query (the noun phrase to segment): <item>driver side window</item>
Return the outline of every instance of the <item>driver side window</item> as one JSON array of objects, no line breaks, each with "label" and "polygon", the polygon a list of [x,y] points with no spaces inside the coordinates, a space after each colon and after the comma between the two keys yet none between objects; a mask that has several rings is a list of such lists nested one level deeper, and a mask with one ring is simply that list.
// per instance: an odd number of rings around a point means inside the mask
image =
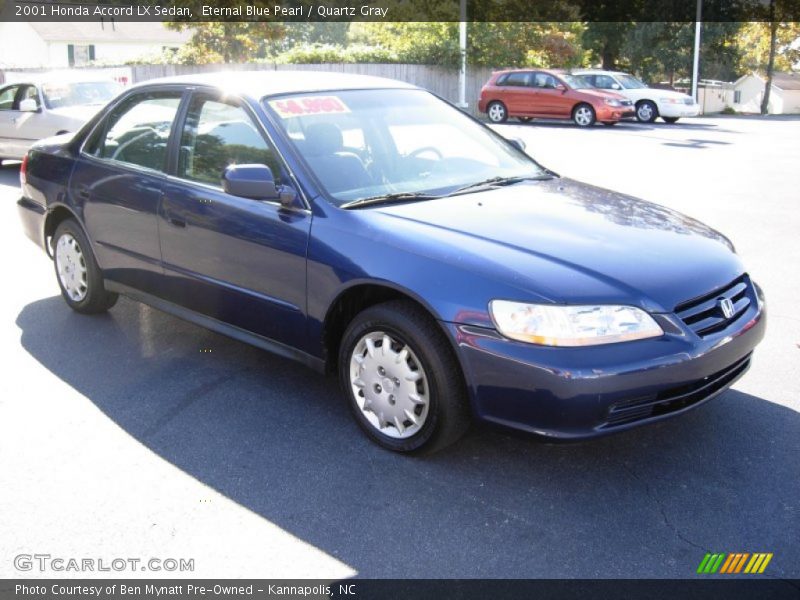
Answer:
[{"label": "driver side window", "polygon": [[615,87],[616,81],[612,77],[605,75],[597,75],[594,79],[594,86],[601,89],[616,89],[620,86]]},{"label": "driver side window", "polygon": [[199,94],[191,102],[182,134],[177,175],[182,178],[220,187],[222,175],[228,166],[235,164],[263,164],[269,166],[277,183],[281,182],[281,168],[275,152],[264,138],[248,114],[242,107],[232,103],[219,101]]},{"label": "driver side window", "polygon": [[154,92],[131,97],[115,108],[102,125],[96,130],[93,138],[85,149],[87,153],[97,158],[133,165],[164,172],[167,144],[181,98],[180,92]]},{"label": "driver side window", "polygon": [[17,94],[21,86],[17,85],[12,85],[0,91],[0,110],[15,110],[14,102]]}]

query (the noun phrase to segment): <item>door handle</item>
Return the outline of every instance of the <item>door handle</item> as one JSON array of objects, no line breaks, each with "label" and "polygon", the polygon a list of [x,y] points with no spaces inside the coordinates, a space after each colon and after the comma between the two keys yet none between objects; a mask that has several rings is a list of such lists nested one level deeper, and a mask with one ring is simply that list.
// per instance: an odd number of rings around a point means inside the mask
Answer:
[{"label": "door handle", "polygon": [[77,194],[80,199],[87,200],[89,199],[90,194],[88,186],[84,185],[79,185],[77,188]]},{"label": "door handle", "polygon": [[171,216],[167,216],[167,220],[169,224],[175,227],[181,228],[185,228],[186,226],[186,221],[181,219],[176,218]]}]

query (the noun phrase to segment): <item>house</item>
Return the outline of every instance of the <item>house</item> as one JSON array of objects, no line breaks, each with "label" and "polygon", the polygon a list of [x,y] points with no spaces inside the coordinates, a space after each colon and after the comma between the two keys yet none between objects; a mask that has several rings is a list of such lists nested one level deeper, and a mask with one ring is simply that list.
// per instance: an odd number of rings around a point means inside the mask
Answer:
[{"label": "house", "polygon": [[[769,114],[795,114],[800,113],[800,73],[774,72],[773,77],[768,109]],[[765,77],[752,73],[739,78],[734,84],[734,94],[732,107],[738,112],[751,113],[760,113],[766,82]]]},{"label": "house", "polygon": [[0,22],[0,68],[62,68],[85,65],[93,61],[106,64],[118,64],[147,55],[160,53],[165,49],[177,49],[189,40],[191,33],[167,30],[162,23],[150,22],[117,22],[108,19],[92,22]]}]

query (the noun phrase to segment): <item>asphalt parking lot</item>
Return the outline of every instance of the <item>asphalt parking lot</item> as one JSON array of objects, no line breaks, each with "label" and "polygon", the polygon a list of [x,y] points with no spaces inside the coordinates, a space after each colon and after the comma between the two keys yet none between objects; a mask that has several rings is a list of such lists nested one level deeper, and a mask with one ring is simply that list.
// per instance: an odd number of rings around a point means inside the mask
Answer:
[{"label": "asphalt parking lot", "polygon": [[766,576],[800,578],[800,211],[800,118],[683,120],[674,126],[625,124],[582,130],[563,124],[502,125],[496,129],[526,141],[528,153],[561,174],[652,200],[701,219],[729,236],[767,296],[770,326],[749,373],[724,395],[683,417],[601,440],[571,445],[548,445],[526,437],[479,427],[453,448],[429,458],[396,457],[367,441],[346,411],[335,382],[294,363],[209,332],[125,299],[106,315],[91,318],[72,313],[61,300],[50,261],[24,237],[17,221],[18,166],[0,168],[0,228],[5,269],[0,300],[3,368],[0,425],[0,577],[83,575],[15,571],[13,557],[24,552],[66,557],[194,558],[194,577],[660,577],[691,577],[706,552],[773,552]]}]

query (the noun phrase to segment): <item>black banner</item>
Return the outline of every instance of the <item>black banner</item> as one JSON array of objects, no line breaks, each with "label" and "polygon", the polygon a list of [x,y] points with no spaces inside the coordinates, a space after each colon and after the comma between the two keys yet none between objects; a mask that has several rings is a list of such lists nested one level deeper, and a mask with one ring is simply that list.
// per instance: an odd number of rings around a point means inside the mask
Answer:
[{"label": "black banner", "polygon": [[255,580],[126,579],[0,580],[0,600],[84,600],[114,598],[133,600],[186,600],[191,599],[220,600],[324,599],[349,600],[530,600],[535,598],[573,600],[619,600],[623,599],[674,600],[686,599],[709,600],[784,600],[800,598],[800,580],[753,579],[743,577],[678,580],[370,580],[355,579],[338,581],[310,580]]},{"label": "black banner", "polygon": [[698,1],[701,8],[701,21],[708,22],[776,21],[781,22],[800,21],[800,0],[470,0],[436,0],[153,0],[111,0],[103,2],[77,2],[37,0],[0,0],[0,20],[5,21],[255,21],[286,22],[383,21],[395,22],[412,21],[527,22],[692,22],[697,20]]}]

